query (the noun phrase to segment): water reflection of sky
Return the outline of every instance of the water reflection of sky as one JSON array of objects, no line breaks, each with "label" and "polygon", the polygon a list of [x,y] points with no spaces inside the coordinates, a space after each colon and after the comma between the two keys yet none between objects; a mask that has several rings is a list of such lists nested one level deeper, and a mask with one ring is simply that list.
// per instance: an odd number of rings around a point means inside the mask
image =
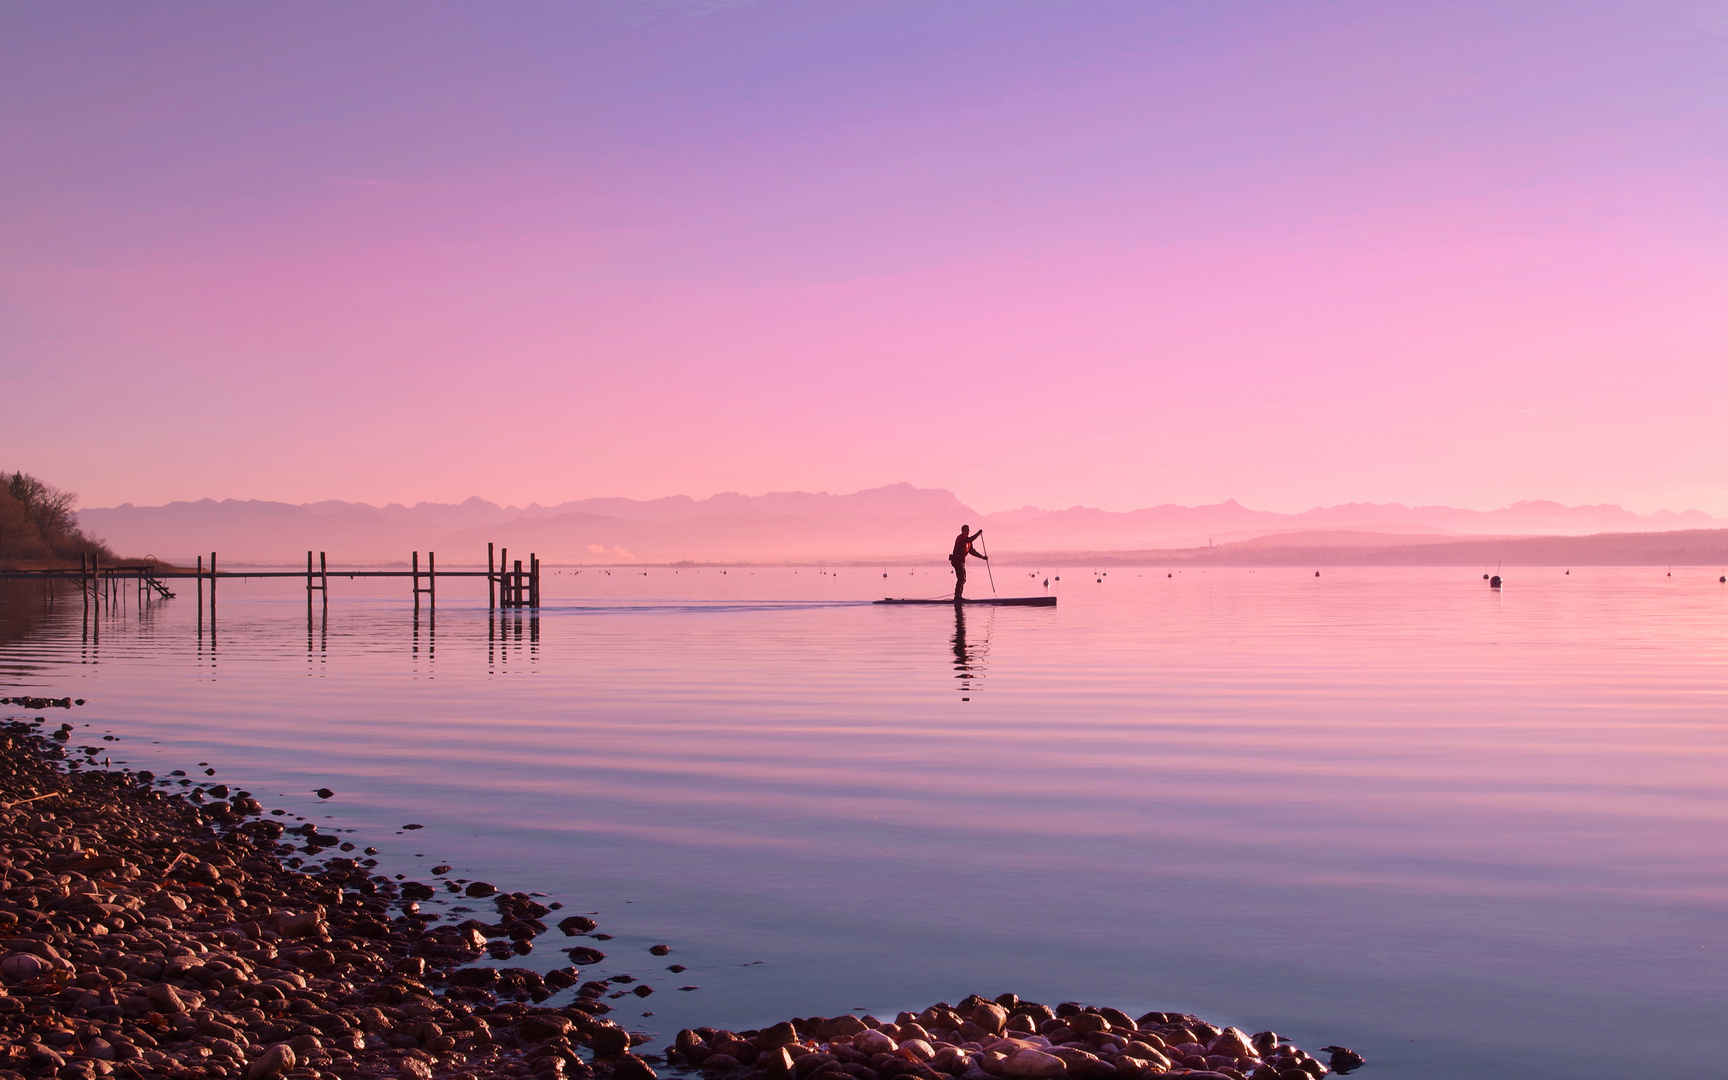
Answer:
[{"label": "water reflection of sky", "polygon": [[[1620,1077],[1631,1060],[1601,1042],[1635,1015],[1665,1034],[1637,1042],[1639,1067],[1702,1077],[1724,1023],[1728,829],[1728,597],[1711,572],[1518,570],[1498,595],[1458,570],[1143,572],[1068,575],[1058,609],[881,608],[861,601],[943,588],[937,571],[706,571],[548,575],[543,613],[491,617],[459,587],[443,587],[435,619],[379,584],[334,581],[328,615],[292,583],[224,584],[214,647],[188,599],[103,618],[98,635],[64,599],[0,652],[0,685],[91,699],[75,718],[120,734],[129,762],[160,770],[209,759],[224,779],[381,844],[394,869],[424,877],[433,860],[511,888],[538,889],[601,917],[607,970],[651,979],[656,995],[619,1013],[649,1030],[925,1005],[975,992],[1182,1010],[1361,1049],[1390,1076]],[[562,959],[546,940],[528,961],[549,967]],[[320,807],[309,791],[326,783],[339,795]]]}]

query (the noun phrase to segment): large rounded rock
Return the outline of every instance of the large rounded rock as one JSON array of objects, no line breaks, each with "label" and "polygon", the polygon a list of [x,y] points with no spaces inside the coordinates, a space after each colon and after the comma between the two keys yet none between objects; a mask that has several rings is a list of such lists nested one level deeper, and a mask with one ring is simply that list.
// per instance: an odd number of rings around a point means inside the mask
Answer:
[{"label": "large rounded rock", "polygon": [[278,932],[284,937],[296,938],[322,936],[325,921],[318,912],[301,912],[286,915],[278,922]]},{"label": "large rounded rock", "polygon": [[657,1075],[647,1062],[635,1055],[626,1053],[613,1066],[613,1080],[656,1080]]},{"label": "large rounded rock", "polygon": [[1084,1035],[1089,1033],[1106,1031],[1110,1030],[1111,1025],[1107,1019],[1098,1013],[1080,1012],[1066,1018],[1065,1022],[1069,1028],[1078,1034]]},{"label": "large rounded rock", "polygon": [[432,1080],[433,1075],[431,1067],[426,1061],[411,1056],[402,1058],[398,1063],[397,1072],[399,1080]]},{"label": "large rounded rock", "polygon": [[[1160,1051],[1147,1048],[1142,1044],[1131,1056],[1138,1058],[1147,1062],[1152,1066],[1154,1070],[1161,1073],[1174,1067],[1174,1062],[1167,1055]],[[1117,1061],[1119,1067],[1123,1057],[1118,1057]]]},{"label": "large rounded rock", "polygon": [[53,965],[48,961],[31,953],[19,953],[8,954],[0,962],[0,976],[8,982],[21,982],[46,976],[53,970]]},{"label": "large rounded rock", "polygon": [[858,1017],[851,1015],[842,1015],[828,1020],[823,1030],[824,1038],[833,1039],[845,1036],[852,1036],[868,1029]]},{"label": "large rounded rock", "polygon": [[1046,1080],[1050,1078],[1064,1076],[1067,1072],[1067,1064],[1059,1057],[1035,1049],[1026,1048],[1017,1050],[1001,1063],[1001,1075],[1012,1080]]},{"label": "large rounded rock", "polygon": [[589,1034],[589,1045],[596,1056],[606,1058],[615,1057],[628,1051],[630,1044],[629,1034],[622,1029],[609,1023],[604,1023],[595,1027]]},{"label": "large rounded rock", "polygon": [[927,1063],[936,1056],[936,1050],[929,1042],[920,1038],[912,1038],[901,1042],[897,1052],[902,1056],[910,1060]]},{"label": "large rounded rock", "polygon": [[1096,1054],[1083,1050],[1076,1043],[1053,1047],[1047,1052],[1059,1058],[1066,1064],[1069,1077],[1095,1077],[1112,1075],[1116,1069]]},{"label": "large rounded rock", "polygon": [[171,914],[177,914],[184,913],[189,906],[185,898],[176,893],[166,890],[159,890],[148,897],[144,903],[145,910],[159,911]]},{"label": "large rounded rock", "polygon": [[565,1035],[571,1028],[572,1022],[569,1018],[555,1013],[535,1013],[523,1017],[518,1024],[518,1032],[526,1041],[539,1042]]},{"label": "large rounded rock", "polygon": [[1229,1027],[1220,1032],[1207,1046],[1207,1054],[1237,1059],[1256,1055],[1249,1035],[1237,1027]]},{"label": "large rounded rock", "polygon": [[179,1015],[187,1012],[190,1004],[187,993],[167,983],[151,985],[144,994],[155,1011],[169,1015]]},{"label": "large rounded rock", "polygon": [[278,1043],[264,1051],[248,1068],[245,1075],[245,1080],[265,1080],[265,1078],[277,1076],[295,1067],[297,1060],[293,1050],[286,1043]]},{"label": "large rounded rock", "polygon": [[490,967],[461,968],[450,973],[448,979],[450,985],[459,987],[486,988],[494,986],[499,982],[498,969]]},{"label": "large rounded rock", "polygon": [[993,1035],[1000,1035],[1005,1028],[1008,1015],[1007,1010],[1000,1005],[992,1002],[977,1005],[969,1015],[969,1019],[987,1033]]},{"label": "large rounded rock", "polygon": [[799,1034],[795,1025],[790,1022],[782,1022],[760,1031],[754,1040],[757,1049],[768,1050],[779,1048],[798,1041]]}]

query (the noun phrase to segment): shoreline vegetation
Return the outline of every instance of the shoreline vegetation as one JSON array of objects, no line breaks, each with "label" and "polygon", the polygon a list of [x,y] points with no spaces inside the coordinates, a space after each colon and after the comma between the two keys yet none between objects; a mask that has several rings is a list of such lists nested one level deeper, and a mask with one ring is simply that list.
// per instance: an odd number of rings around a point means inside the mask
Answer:
[{"label": "shoreline vegetation", "polygon": [[81,556],[93,555],[111,564],[116,558],[114,552],[103,542],[86,534],[78,523],[76,511],[77,497],[75,493],[58,489],[20,470],[8,474],[0,471],[0,568],[15,570],[56,569],[76,566]]},{"label": "shoreline vegetation", "polygon": [[[0,1079],[125,1080],[654,1080],[656,1065],[716,1080],[1099,1080],[1167,1075],[1226,1080],[1318,1080],[1329,1066],[1271,1033],[1217,1027],[1186,1014],[1148,1013],[1134,1019],[1114,1009],[974,997],[885,1021],[866,1016],[796,1018],[757,1030],[685,1029],[661,1053],[635,1052],[653,1041],[608,1019],[604,995],[653,993],[644,983],[623,991],[568,966],[545,972],[473,964],[527,954],[559,907],[480,882],[441,881],[444,890],[496,907],[496,923],[473,916],[458,924],[418,909],[435,886],[372,872],[372,854],[304,822],[290,827],[245,792],[207,780],[107,768],[103,747],[77,744],[74,726],[36,719],[6,718],[0,730]],[[13,697],[2,703],[32,711],[75,706],[71,699]],[[586,916],[567,916],[554,925],[568,937],[589,936],[598,924]],[[582,944],[564,950],[577,963],[598,963],[605,954]],[[1348,1072],[1361,1058],[1337,1048],[1331,1065]],[[574,1001],[561,1007],[540,1004],[574,987]]]}]

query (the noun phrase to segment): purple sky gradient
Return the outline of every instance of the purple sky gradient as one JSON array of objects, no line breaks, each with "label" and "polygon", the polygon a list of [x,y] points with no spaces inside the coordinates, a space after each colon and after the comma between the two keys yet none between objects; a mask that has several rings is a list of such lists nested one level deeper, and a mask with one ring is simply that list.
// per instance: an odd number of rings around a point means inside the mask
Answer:
[{"label": "purple sky gradient", "polygon": [[560,501],[583,496],[861,488],[900,480],[950,488],[979,508],[1239,501],[1277,511],[1365,499],[1487,507],[1527,498],[1728,511],[1728,18],[1702,3],[931,3],[17,4],[0,8],[0,460],[82,492],[86,506],[190,498]]}]

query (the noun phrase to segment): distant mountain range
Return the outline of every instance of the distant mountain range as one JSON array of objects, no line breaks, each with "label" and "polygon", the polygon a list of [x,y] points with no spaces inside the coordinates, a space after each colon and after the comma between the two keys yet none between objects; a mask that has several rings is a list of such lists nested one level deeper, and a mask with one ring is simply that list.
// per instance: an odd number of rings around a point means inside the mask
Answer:
[{"label": "distant mountain range", "polygon": [[[1122,513],[1078,507],[1051,511],[1032,507],[986,515],[966,506],[949,491],[898,484],[841,495],[801,492],[644,500],[599,497],[549,506],[505,507],[474,497],[458,504],[374,505],[333,501],[302,504],[230,499],[82,510],[80,524],[129,557],[150,554],[177,563],[214,550],[228,563],[302,564],[307,550],[326,551],[335,566],[406,562],[411,551],[437,551],[441,566],[482,563],[488,541],[557,563],[941,561],[961,522],[985,528],[987,548],[1010,561],[1032,556],[1047,562],[1064,555],[1148,561],[1332,562],[1346,553],[1360,562],[1433,561],[1439,551],[1467,541],[1482,551],[1538,537],[1623,536],[1610,544],[1624,562],[1686,561],[1633,555],[1638,550],[1672,551],[1673,543],[1635,540],[1635,535],[1688,531],[1707,536],[1728,523],[1697,511],[1638,514],[1613,505],[1567,507],[1554,502],[1523,502],[1492,511],[1359,502],[1289,514],[1248,509],[1233,501],[1193,508],[1170,504]],[[1728,545],[1728,530],[1723,543],[1702,539],[1692,545],[1707,554]]]}]

